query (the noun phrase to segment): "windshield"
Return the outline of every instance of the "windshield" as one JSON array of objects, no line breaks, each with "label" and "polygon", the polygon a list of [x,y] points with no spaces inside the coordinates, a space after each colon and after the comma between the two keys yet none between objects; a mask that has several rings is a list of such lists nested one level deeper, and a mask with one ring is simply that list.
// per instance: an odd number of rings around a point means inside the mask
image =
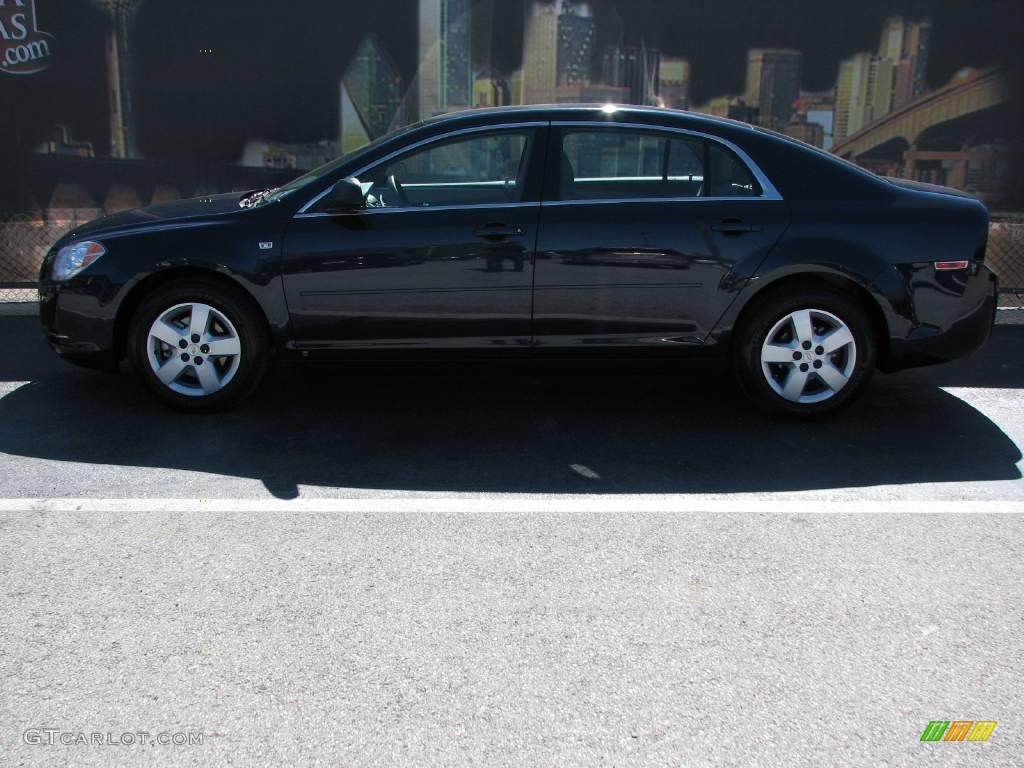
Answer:
[{"label": "windshield", "polygon": [[264,196],[259,202],[276,202],[330,174],[343,165],[370,153],[384,143],[392,139],[410,132],[422,126],[424,122],[418,122],[382,136],[373,141],[330,162],[320,166],[274,189]]}]

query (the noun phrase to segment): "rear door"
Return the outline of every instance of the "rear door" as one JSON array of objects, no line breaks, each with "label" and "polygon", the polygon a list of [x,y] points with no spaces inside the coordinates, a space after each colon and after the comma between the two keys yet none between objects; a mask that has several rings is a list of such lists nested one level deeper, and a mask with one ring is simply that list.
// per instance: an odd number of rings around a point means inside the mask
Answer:
[{"label": "rear door", "polygon": [[364,209],[337,214],[314,207],[293,217],[284,244],[284,282],[296,347],[310,349],[450,347],[492,349],[529,346],[531,335],[532,256],[537,231],[546,124],[528,124],[477,130],[441,137],[390,157],[358,175],[367,195]]},{"label": "rear door", "polygon": [[604,347],[670,351],[682,344],[701,344],[736,294],[730,279],[739,264],[760,263],[788,224],[787,207],[730,146],[701,135],[633,125],[554,124],[552,133],[536,260],[534,310],[535,343],[540,349],[589,351]]}]

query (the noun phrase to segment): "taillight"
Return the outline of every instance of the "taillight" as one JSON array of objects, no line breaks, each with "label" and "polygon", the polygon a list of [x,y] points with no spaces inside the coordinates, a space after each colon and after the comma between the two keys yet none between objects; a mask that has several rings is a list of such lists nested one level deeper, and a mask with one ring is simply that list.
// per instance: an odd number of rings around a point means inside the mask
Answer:
[{"label": "taillight", "polygon": [[933,263],[936,271],[948,271],[963,270],[968,268],[970,264],[970,260],[964,260],[960,261],[942,261]]}]

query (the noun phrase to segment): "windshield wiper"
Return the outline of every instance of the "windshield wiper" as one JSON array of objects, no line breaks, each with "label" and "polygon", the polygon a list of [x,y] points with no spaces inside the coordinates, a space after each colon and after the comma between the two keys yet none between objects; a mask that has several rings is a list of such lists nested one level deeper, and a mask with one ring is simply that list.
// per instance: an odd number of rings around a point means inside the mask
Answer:
[{"label": "windshield wiper", "polygon": [[251,193],[245,196],[239,200],[239,206],[243,208],[250,208],[264,201],[267,197],[279,188],[273,187],[275,188],[268,188]]}]

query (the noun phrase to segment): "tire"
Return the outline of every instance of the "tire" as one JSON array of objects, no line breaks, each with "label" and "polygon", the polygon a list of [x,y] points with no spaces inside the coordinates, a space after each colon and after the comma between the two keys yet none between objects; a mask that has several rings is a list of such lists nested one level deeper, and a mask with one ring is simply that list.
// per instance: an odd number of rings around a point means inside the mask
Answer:
[{"label": "tire", "polygon": [[831,415],[850,403],[869,382],[876,364],[876,343],[870,322],[861,306],[846,294],[829,288],[810,286],[795,286],[789,290],[773,293],[754,305],[739,326],[733,362],[741,389],[757,407],[770,415],[809,420]]},{"label": "tire", "polygon": [[[269,354],[269,342],[265,319],[253,301],[239,289],[199,278],[176,281],[160,287],[144,298],[133,316],[129,330],[128,351],[133,366],[146,385],[164,402],[178,409],[190,411],[211,411],[235,405],[255,390],[265,373]],[[198,329],[203,333],[192,336]]]}]

